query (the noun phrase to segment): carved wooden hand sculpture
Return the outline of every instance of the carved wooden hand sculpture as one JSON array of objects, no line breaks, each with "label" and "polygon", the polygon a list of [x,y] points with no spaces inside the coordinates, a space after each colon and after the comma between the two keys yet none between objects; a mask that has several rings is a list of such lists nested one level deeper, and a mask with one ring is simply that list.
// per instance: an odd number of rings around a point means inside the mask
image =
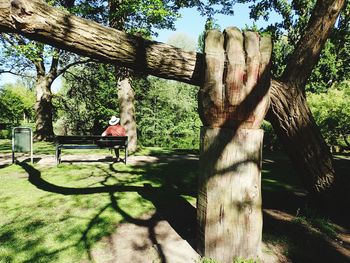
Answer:
[{"label": "carved wooden hand sculpture", "polygon": [[272,49],[271,41],[270,37],[266,36],[260,38],[258,34],[254,32],[242,32],[236,28],[232,27],[225,29],[224,34],[216,30],[212,30],[207,32],[205,43],[205,79],[199,93],[199,113],[204,126],[211,127],[221,127],[239,129],[243,128],[250,129],[258,129],[264,118],[269,106],[269,96],[268,92],[270,84],[270,60]]}]

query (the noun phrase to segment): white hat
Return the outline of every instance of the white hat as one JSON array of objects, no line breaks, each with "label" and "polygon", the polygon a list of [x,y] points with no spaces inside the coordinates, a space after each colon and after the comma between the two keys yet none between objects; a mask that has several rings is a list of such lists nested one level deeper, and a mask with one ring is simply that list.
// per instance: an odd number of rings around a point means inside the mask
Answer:
[{"label": "white hat", "polygon": [[120,119],[120,118],[115,117],[117,116],[112,116],[110,120],[109,121],[110,126],[111,125],[115,125],[119,123]]}]

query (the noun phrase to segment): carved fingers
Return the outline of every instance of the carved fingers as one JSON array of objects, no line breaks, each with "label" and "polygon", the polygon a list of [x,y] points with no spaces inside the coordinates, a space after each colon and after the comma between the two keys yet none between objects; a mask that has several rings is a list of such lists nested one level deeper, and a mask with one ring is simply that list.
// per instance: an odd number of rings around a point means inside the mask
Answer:
[{"label": "carved fingers", "polygon": [[270,61],[272,49],[271,40],[269,37],[260,37],[256,32],[246,32],[242,34],[237,28],[232,27],[227,29],[222,33],[216,30],[208,31],[206,35],[205,46],[205,78],[204,83],[199,92],[199,109],[201,118],[205,126],[214,127],[249,128],[259,128],[264,118],[269,105],[268,89],[270,85]]}]

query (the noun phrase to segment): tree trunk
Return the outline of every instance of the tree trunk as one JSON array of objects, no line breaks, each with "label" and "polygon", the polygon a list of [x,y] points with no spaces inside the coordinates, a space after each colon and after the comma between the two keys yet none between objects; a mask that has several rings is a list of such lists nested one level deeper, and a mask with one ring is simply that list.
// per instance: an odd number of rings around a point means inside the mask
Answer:
[{"label": "tree trunk", "polygon": [[[135,113],[135,93],[131,85],[131,75],[129,71],[125,69],[116,66],[115,70],[117,82],[119,109],[121,120],[121,124],[125,127],[128,138],[128,149],[131,153],[136,151],[137,147],[137,129]],[[119,13],[116,16],[116,12],[121,9],[121,5],[123,4],[123,0],[117,1],[109,1],[109,23],[110,27],[116,28],[123,31],[125,24],[125,18],[130,14],[124,13]],[[122,74],[124,70],[125,74]]]},{"label": "tree trunk", "polygon": [[137,145],[137,133],[135,115],[135,109],[134,104],[135,100],[134,91],[131,85],[130,80],[127,76],[126,78],[118,80],[118,97],[121,123],[125,128],[129,139],[128,144],[128,151],[132,152],[136,151]]},{"label": "tree trunk", "polygon": [[41,76],[37,78],[35,87],[36,91],[36,101],[35,105],[36,121],[36,126],[35,139],[40,141],[44,140],[48,141],[52,140],[54,135],[52,121],[52,109],[53,111],[52,102],[51,83],[46,76]]},{"label": "tree trunk", "polygon": [[294,166],[299,173],[304,176],[301,177],[308,190],[313,193],[322,193],[327,191],[334,185],[335,175],[332,162],[332,158],[328,147],[324,141],[320,132],[314,120],[307,104],[306,99],[301,90],[293,88],[281,82],[273,81],[271,86],[275,87],[271,91],[271,104],[270,111],[268,115],[270,121],[276,133],[291,157]]},{"label": "tree trunk", "polygon": [[[79,54],[97,59],[104,62],[127,67],[142,72],[164,78],[177,80],[195,85],[201,85],[204,78],[202,72],[204,60],[202,54],[197,53],[185,52],[171,46],[129,35],[118,30],[107,28],[94,22],[79,18],[61,10],[49,6],[39,0],[18,0],[14,1],[0,0],[0,31],[18,33],[31,39],[50,44]],[[307,107],[305,99],[299,101],[297,105],[301,105],[305,110],[292,109],[292,104],[284,102],[290,99],[296,94],[293,88],[297,88],[302,92],[306,81],[319,56],[320,52],[343,5],[346,0],[318,0],[309,23],[295,53],[292,55],[282,79],[281,86],[288,87],[281,93],[277,85],[272,85],[271,90],[273,92],[272,101],[273,108],[270,112],[271,118],[278,135],[284,143],[288,141],[286,148],[291,155],[292,160],[303,159],[308,161],[300,161],[294,164],[301,172],[301,177],[306,177],[305,181],[316,182],[307,184],[310,191],[318,191],[321,195],[325,188],[315,185],[320,185],[319,181],[328,181],[326,188],[334,188],[331,177],[336,177],[332,169],[325,169],[331,162],[330,153],[324,148],[325,143],[314,124],[310,125],[309,134],[313,139],[304,140],[305,145],[295,144],[295,130],[300,135],[305,128],[301,122],[295,121],[295,125],[288,127],[289,118],[298,119],[298,118],[312,120],[311,114]],[[326,167],[321,169],[314,169],[320,165],[320,160],[325,160]],[[295,156],[299,155],[299,157],[292,157],[293,151]],[[273,105],[286,105],[281,107]],[[309,171],[314,171],[310,175]]]},{"label": "tree trunk", "polygon": [[260,256],[262,235],[261,184],[261,154],[263,135],[263,131],[259,129],[242,129],[238,131],[222,128],[211,128],[203,127],[201,131],[200,175],[197,208],[198,230],[198,249],[200,254],[217,260],[223,263],[232,263],[236,257],[255,259]]},{"label": "tree trunk", "polygon": [[346,0],[318,0],[309,21],[306,29],[288,63],[280,81],[272,81],[271,97],[270,120],[278,137],[284,145],[295,167],[309,192],[316,195],[323,195],[330,191],[334,191],[337,181],[335,172],[333,167],[331,154],[313,118],[305,97],[305,85],[314,67],[318,62],[320,53],[343,6]]}]

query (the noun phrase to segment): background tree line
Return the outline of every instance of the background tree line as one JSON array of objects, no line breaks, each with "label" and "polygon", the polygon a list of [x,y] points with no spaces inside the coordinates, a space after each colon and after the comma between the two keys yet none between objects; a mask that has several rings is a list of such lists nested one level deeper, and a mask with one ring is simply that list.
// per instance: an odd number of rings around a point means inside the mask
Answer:
[{"label": "background tree line", "polygon": [[[198,148],[200,122],[197,111],[197,89],[190,85],[178,82],[151,77],[141,76],[133,80],[136,96],[136,121],[138,125],[138,132],[141,145],[150,146],[158,146],[191,147]],[[53,96],[53,125],[55,134],[100,134],[104,129],[110,116],[118,113],[118,100],[115,94],[115,85],[116,81],[111,67],[107,65],[90,63],[70,71],[65,75],[63,88]],[[318,82],[309,82],[309,87],[322,86],[321,89],[308,89],[307,97],[316,121],[329,145],[333,147],[333,151],[349,150],[350,118],[350,83],[347,79],[333,84],[322,85]],[[0,92],[0,123],[8,123],[12,126],[31,123],[34,129],[35,116],[33,105],[35,101],[35,93],[28,83],[7,84],[2,86]],[[270,149],[281,149],[281,145],[278,141],[270,124],[266,121],[263,126],[265,130],[265,146]],[[323,63],[314,70],[317,75]],[[9,137],[9,132],[3,132],[2,137]]]}]

